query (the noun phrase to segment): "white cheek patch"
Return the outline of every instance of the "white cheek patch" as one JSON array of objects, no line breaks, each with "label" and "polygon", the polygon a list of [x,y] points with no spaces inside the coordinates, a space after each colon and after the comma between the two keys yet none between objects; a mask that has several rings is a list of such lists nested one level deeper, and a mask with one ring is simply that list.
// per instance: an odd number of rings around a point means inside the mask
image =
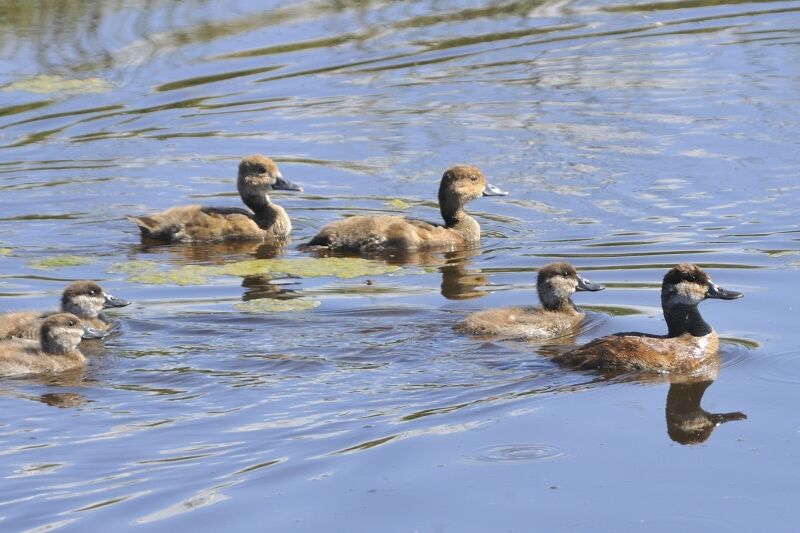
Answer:
[{"label": "white cheek patch", "polygon": [[683,281],[674,286],[674,290],[669,299],[669,302],[675,305],[695,305],[703,300],[704,296],[698,289],[697,285]]},{"label": "white cheek patch", "polygon": [[102,310],[104,301],[103,299],[91,297],[87,295],[81,295],[71,299],[68,307],[70,308],[64,311],[72,312],[80,317],[95,318],[99,313]]}]

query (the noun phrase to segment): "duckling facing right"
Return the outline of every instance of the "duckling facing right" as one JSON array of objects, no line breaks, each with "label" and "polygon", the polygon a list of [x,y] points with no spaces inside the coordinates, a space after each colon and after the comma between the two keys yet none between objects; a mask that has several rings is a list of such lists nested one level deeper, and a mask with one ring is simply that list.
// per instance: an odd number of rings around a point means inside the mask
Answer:
[{"label": "duckling facing right", "polygon": [[4,340],[0,342],[0,375],[6,376],[32,373],[59,372],[81,368],[85,365],[86,359],[77,347],[82,338],[100,338],[104,336],[103,332],[85,326],[77,316],[69,313],[59,313],[47,317],[42,323],[40,332],[41,342],[21,339]]},{"label": "duckling facing right", "polygon": [[300,248],[308,250],[320,248],[346,252],[375,253],[430,249],[459,249],[477,244],[480,240],[480,228],[478,222],[464,211],[465,203],[483,196],[503,196],[509,194],[488,183],[479,168],[469,165],[456,165],[445,171],[440,182],[438,197],[441,213],[445,226],[397,216],[355,216],[328,224],[310,241]]},{"label": "duckling facing right", "polygon": [[[89,327],[103,331],[109,330],[111,326],[100,314],[104,309],[124,307],[130,304],[130,302],[107,293],[96,283],[89,281],[77,281],[72,283],[63,291],[61,299],[61,312],[75,314]],[[56,312],[23,311],[0,314],[0,340],[13,338],[34,339],[39,339],[42,324],[44,320]]]},{"label": "duckling facing right", "polygon": [[261,155],[250,155],[241,160],[238,171],[237,188],[244,204],[251,209],[205,207],[196,205],[176,207],[152,215],[128,218],[138,226],[143,240],[154,240],[172,243],[181,242],[217,242],[229,240],[254,240],[279,241],[287,238],[292,229],[290,219],[283,208],[271,202],[268,191],[277,189],[303,191],[301,187],[284,179],[273,160]]},{"label": "duckling facing right", "polygon": [[555,338],[575,333],[585,314],[576,307],[571,298],[576,291],[595,291],[604,290],[604,286],[581,277],[571,264],[563,262],[546,264],[539,270],[537,278],[537,292],[543,308],[529,307],[512,307],[484,310],[471,314],[464,320],[455,326],[456,331],[478,335],[489,335],[539,341]]},{"label": "duckling facing right", "polygon": [[726,290],[715,284],[699,266],[683,263],[669,270],[663,279],[661,293],[662,309],[668,328],[668,335],[652,335],[641,333],[620,333],[599,338],[554,358],[557,363],[582,369],[630,369],[659,372],[673,372],[692,373],[718,361],[719,339],[714,329],[704,321],[697,308],[698,304],[708,298],[730,300],[743,297],[742,293]]}]

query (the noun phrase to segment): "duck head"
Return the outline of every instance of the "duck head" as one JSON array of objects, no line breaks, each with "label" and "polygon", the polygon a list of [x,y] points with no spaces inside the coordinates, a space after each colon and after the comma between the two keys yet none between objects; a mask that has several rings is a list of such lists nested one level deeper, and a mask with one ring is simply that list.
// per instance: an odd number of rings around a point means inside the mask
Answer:
[{"label": "duck head", "polygon": [[62,294],[61,304],[61,308],[63,312],[71,313],[83,318],[96,318],[103,309],[128,306],[130,302],[116,297],[103,291],[99,285],[90,281],[77,281],[69,285]]},{"label": "duck head", "polygon": [[441,180],[438,196],[440,208],[445,222],[450,225],[458,221],[464,205],[471,200],[485,196],[504,196],[509,194],[497,187],[487,182],[485,177],[477,167],[469,165],[457,165],[448,169],[444,174]]},{"label": "duck head", "polygon": [[709,275],[696,265],[684,263],[669,270],[663,279],[661,295],[662,304],[669,307],[682,305],[695,306],[707,298],[711,298],[727,300],[737,299],[743,297],[743,293],[723,289],[712,281]]},{"label": "duck head", "polygon": [[564,262],[557,262],[545,265],[539,270],[537,278],[537,289],[540,300],[544,308],[550,310],[556,310],[575,307],[570,298],[576,291],[595,291],[604,290],[604,286],[598,283],[594,283],[580,276],[576,270],[571,264]]},{"label": "duck head", "polygon": [[59,313],[47,317],[43,322],[41,328],[41,344],[45,352],[55,354],[62,354],[67,353],[76,349],[82,338],[88,339],[95,338],[102,338],[104,333],[84,325],[78,317],[70,313]]},{"label": "duck head", "polygon": [[275,162],[271,158],[256,154],[244,157],[240,162],[238,171],[237,188],[244,202],[253,209],[252,204],[259,206],[269,203],[268,192],[272,190],[282,190],[303,191],[302,187],[283,178]]}]

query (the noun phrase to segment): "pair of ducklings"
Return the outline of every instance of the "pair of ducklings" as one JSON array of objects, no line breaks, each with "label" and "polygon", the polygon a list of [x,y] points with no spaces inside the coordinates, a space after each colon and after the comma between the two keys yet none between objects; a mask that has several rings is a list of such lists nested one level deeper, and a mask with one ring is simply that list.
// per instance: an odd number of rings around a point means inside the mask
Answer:
[{"label": "pair of ducklings", "polygon": [[[561,365],[582,369],[631,369],[640,371],[691,373],[714,361],[720,348],[717,332],[701,317],[698,304],[708,298],[729,300],[741,298],[744,294],[720,288],[699,266],[683,263],[669,270],[662,280],[661,295],[662,310],[668,327],[667,335],[654,335],[631,332],[613,334],[599,338],[555,357],[553,361]],[[570,299],[574,291],[597,291],[605,288],[581,277],[569,263],[553,263],[540,268],[537,279],[537,290],[542,308],[516,307],[485,310],[473,313],[455,327],[458,331],[475,334],[524,338],[528,340],[543,341],[575,333],[584,315]]]},{"label": "pair of ducklings", "polygon": [[16,312],[0,314],[0,375],[7,375],[65,371],[82,368],[87,360],[77,347],[82,339],[98,339],[106,336],[112,326],[101,314],[104,309],[124,307],[131,303],[107,293],[97,284],[89,281],[79,281],[71,284],[62,292],[60,312],[43,312],[34,311]]},{"label": "pair of ducklings", "polygon": [[[441,179],[438,198],[444,226],[398,216],[355,216],[328,224],[311,241],[304,245],[304,249],[327,248],[333,250],[365,253],[398,250],[419,250],[429,248],[458,248],[476,244],[480,239],[480,227],[475,219],[466,214],[464,207],[467,202],[482,196],[501,196],[509,194],[488,182],[479,169],[468,165],[456,165],[447,170]],[[251,155],[242,159],[238,168],[237,188],[243,203],[250,209],[195,206],[180,206],[150,216],[129,217],[139,228],[143,239],[167,242],[216,242],[230,240],[258,240],[277,242],[285,241],[292,230],[290,218],[284,209],[271,201],[268,193],[272,190],[286,190],[303,191],[301,187],[284,179],[274,161],[262,155]]]}]

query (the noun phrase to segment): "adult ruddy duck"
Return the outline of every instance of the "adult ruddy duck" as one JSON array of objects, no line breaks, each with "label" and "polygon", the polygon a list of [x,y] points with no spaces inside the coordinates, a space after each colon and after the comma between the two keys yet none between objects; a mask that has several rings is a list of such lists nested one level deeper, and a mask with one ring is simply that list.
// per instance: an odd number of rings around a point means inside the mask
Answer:
[{"label": "adult ruddy duck", "polygon": [[6,376],[31,373],[58,372],[80,368],[85,365],[86,359],[77,347],[82,338],[101,338],[105,333],[83,325],[78,317],[69,313],[59,313],[47,317],[42,323],[40,333],[41,341],[14,339],[0,341],[0,375]]},{"label": "adult ruddy duck", "polygon": [[340,251],[362,253],[443,248],[453,250],[478,243],[480,239],[480,228],[478,222],[464,211],[465,203],[482,196],[503,196],[507,193],[488,183],[479,169],[468,165],[456,165],[447,170],[441,179],[438,197],[441,213],[445,226],[397,216],[355,216],[328,224],[310,241],[302,248],[309,249],[317,247]]},{"label": "adult ruddy duck", "polygon": [[584,369],[608,369],[621,368],[660,372],[691,372],[713,362],[717,355],[719,346],[718,336],[711,326],[704,321],[696,305],[708,298],[730,300],[743,297],[742,293],[726,290],[716,285],[702,269],[695,265],[681,264],[671,269],[663,279],[661,294],[662,307],[669,333],[660,336],[641,333],[620,333],[600,338],[554,358],[557,363]]},{"label": "adult ruddy duck", "polygon": [[571,298],[576,291],[598,291],[604,289],[603,285],[591,282],[580,276],[571,264],[563,262],[546,264],[539,270],[537,278],[537,291],[542,307],[510,307],[484,310],[471,314],[464,320],[455,326],[456,331],[478,335],[490,335],[540,341],[574,334],[585,314],[576,307]]},{"label": "adult ruddy duck", "polygon": [[[130,302],[116,297],[103,291],[99,285],[90,281],[77,281],[72,283],[63,291],[61,299],[61,312],[75,314],[87,326],[103,331],[109,330],[111,326],[100,314],[104,309],[128,306]],[[39,338],[42,323],[49,316],[53,316],[56,312],[25,311],[0,314],[0,339],[16,338],[35,339]]]},{"label": "adult ruddy duck", "polygon": [[272,160],[261,155],[251,155],[242,159],[239,165],[237,188],[244,204],[251,209],[206,207],[196,205],[176,207],[153,215],[129,218],[139,227],[143,240],[153,240],[169,242],[216,242],[228,240],[283,240],[291,233],[291,222],[285,210],[271,201],[267,193],[271,190],[285,190],[302,191],[302,187],[285,180]]}]

